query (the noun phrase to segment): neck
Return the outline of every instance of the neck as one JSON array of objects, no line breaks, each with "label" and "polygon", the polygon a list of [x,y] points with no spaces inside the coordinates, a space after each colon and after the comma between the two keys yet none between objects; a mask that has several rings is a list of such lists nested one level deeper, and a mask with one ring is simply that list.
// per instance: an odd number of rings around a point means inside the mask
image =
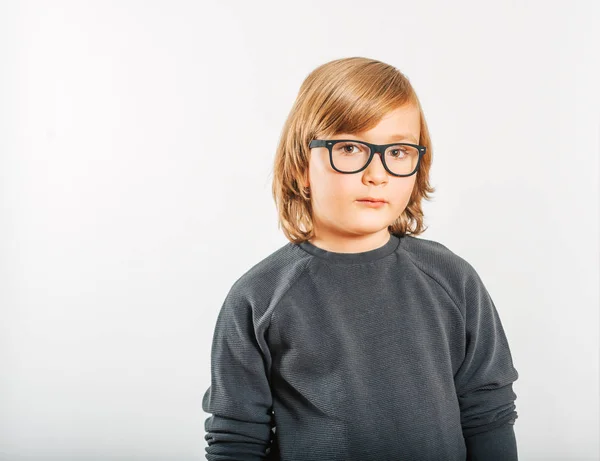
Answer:
[{"label": "neck", "polygon": [[374,233],[359,235],[326,233],[320,232],[308,241],[318,247],[328,251],[343,253],[358,253],[373,250],[381,247],[387,243],[390,238],[390,234],[387,228]]}]

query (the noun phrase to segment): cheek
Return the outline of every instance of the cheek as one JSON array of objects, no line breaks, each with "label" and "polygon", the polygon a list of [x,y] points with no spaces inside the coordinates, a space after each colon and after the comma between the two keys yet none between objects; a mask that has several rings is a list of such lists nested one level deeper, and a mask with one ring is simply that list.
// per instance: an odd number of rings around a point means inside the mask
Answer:
[{"label": "cheek", "polygon": [[395,183],[394,194],[396,203],[400,206],[400,205],[405,206],[408,202],[412,193],[414,186],[416,180],[413,179],[409,181],[399,181],[396,185]]},{"label": "cheek", "polygon": [[342,198],[353,200],[354,198],[359,197],[361,193],[361,189],[364,189],[364,184],[363,186],[358,178],[351,175],[338,174],[337,176],[331,179],[331,187],[335,187],[336,191],[337,191],[336,195]]},{"label": "cheek", "polygon": [[338,201],[351,199],[359,196],[360,182],[357,184],[356,179],[351,177],[351,175],[345,175],[333,171],[331,172],[324,172],[323,174],[319,175],[318,182],[319,195],[325,200],[330,201]]}]

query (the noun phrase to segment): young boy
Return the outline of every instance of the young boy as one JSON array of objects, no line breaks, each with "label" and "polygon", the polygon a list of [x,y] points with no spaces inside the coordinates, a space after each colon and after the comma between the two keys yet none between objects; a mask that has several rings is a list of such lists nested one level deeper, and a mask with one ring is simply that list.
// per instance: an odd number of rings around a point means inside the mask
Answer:
[{"label": "young boy", "polygon": [[305,79],[284,128],[275,159],[273,191],[279,214],[279,223],[289,242],[252,267],[234,283],[221,308],[215,327],[211,355],[211,385],[203,396],[203,410],[212,414],[205,422],[207,460],[356,461],[462,461],[466,460],[517,461],[517,448],[513,426],[517,417],[512,383],[518,378],[501,321],[492,299],[472,265],[440,243],[415,237],[424,231],[421,201],[435,191],[428,182],[433,150],[421,105],[407,78],[394,67],[371,59],[357,57],[336,60],[318,67]]}]

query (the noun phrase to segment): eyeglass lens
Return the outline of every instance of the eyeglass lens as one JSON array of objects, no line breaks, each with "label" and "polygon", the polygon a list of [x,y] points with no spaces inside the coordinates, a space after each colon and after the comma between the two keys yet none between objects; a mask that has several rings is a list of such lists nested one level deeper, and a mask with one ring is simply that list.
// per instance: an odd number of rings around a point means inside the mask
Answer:
[{"label": "eyeglass lens", "polygon": [[[338,142],[332,148],[332,158],[334,166],[339,170],[350,173],[357,171],[363,168],[368,160],[370,155],[370,147],[360,142]],[[419,152],[418,148],[401,144],[396,144],[388,147],[385,152],[385,164],[394,174],[405,175],[411,174],[416,168],[419,158]]]}]

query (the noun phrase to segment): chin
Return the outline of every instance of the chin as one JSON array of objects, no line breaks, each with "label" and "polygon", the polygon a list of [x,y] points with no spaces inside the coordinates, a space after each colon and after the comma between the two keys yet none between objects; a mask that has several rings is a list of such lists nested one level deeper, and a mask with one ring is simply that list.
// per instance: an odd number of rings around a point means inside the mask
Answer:
[{"label": "chin", "polygon": [[358,231],[364,233],[374,233],[379,232],[383,229],[387,229],[391,222],[389,218],[385,217],[381,217],[380,219],[370,218],[371,219],[358,220],[354,221],[352,227]]}]

